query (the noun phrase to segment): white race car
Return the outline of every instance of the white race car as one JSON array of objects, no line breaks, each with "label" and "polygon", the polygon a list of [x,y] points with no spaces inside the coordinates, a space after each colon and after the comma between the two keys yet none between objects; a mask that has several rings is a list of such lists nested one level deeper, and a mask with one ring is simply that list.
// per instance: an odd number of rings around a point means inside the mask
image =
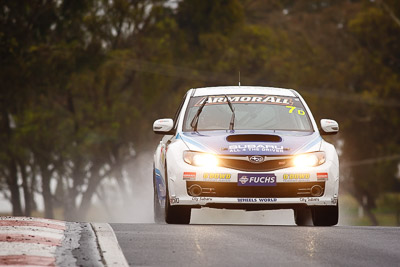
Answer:
[{"label": "white race car", "polygon": [[331,226],[338,223],[339,162],[337,153],[333,145],[323,140],[321,135],[336,134],[339,129],[338,122],[331,120],[323,119],[319,129],[305,101],[296,90],[266,87],[230,86],[191,89],[187,92],[173,119],[159,119],[154,122],[153,129],[155,133],[164,135],[154,154],[154,169],[153,173],[154,193],[154,216],[156,222],[164,221],[175,224],[189,224],[191,215],[191,209],[203,207],[250,210],[293,209],[297,225]]}]

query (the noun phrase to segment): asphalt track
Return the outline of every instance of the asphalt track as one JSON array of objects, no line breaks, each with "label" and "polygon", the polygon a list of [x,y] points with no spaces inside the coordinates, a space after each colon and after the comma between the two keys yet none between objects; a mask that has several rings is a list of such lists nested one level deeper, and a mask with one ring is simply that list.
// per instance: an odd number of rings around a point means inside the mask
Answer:
[{"label": "asphalt track", "polygon": [[137,224],[111,224],[119,242],[121,248],[130,266],[364,266],[400,266],[400,228],[392,227],[354,227],[346,226],[324,227],[305,227],[274,225],[197,225]]}]

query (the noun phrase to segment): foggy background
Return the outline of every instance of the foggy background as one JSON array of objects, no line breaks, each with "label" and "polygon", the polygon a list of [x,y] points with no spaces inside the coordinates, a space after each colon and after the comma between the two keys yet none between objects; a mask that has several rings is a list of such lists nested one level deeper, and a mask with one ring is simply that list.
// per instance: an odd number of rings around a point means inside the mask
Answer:
[{"label": "foggy background", "polygon": [[[152,154],[161,137],[152,133],[152,124],[155,119],[172,117],[186,91],[191,88],[210,86],[237,85],[240,73],[242,85],[269,86],[295,89],[304,97],[317,121],[323,118],[334,119],[341,125],[339,134],[325,139],[337,147],[340,158],[340,225],[400,225],[400,30],[400,6],[397,0],[191,0],[116,0],[108,1],[23,0],[0,2],[0,215],[33,216],[73,221],[152,222]],[[264,212],[217,211],[208,209],[193,211],[193,223],[236,223],[293,224],[292,211]]]}]

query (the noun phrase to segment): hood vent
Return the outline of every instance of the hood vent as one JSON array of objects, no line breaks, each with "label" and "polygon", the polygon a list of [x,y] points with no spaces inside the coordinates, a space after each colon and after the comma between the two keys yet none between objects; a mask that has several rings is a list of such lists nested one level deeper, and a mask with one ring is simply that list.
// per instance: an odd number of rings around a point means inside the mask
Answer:
[{"label": "hood vent", "polygon": [[283,139],[279,136],[275,135],[270,135],[250,134],[242,134],[244,135],[238,134],[240,135],[231,135],[226,138],[227,141],[230,142],[281,142],[282,140]]}]

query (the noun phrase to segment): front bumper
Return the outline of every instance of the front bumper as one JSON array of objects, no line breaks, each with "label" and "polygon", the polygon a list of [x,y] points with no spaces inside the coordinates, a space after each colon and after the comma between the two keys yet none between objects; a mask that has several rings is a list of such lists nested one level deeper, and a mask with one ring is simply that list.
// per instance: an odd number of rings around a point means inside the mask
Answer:
[{"label": "front bumper", "polygon": [[[316,167],[300,168],[293,167],[265,172],[256,172],[257,174],[267,174],[276,176],[276,184],[271,186],[240,186],[239,178],[246,174],[250,175],[256,173],[254,172],[247,172],[221,167],[215,167],[206,169],[189,165],[177,158],[172,164],[168,164],[168,185],[171,205],[188,205],[196,208],[203,207],[230,208],[236,209],[259,210],[270,209],[293,208],[300,206],[331,205],[336,205],[338,200],[339,178],[338,167],[333,161],[328,161],[321,165]],[[307,185],[320,184],[323,188],[323,194],[317,197],[309,195],[305,195],[289,193],[283,189],[281,194],[278,188],[284,188],[286,184],[300,187],[307,187]],[[189,194],[188,189],[193,184],[206,185],[215,185],[215,188],[231,187],[230,195],[227,189],[224,194],[219,193],[221,190],[200,195],[201,196],[193,196]],[[252,188],[254,188],[254,195],[252,195]]]}]

